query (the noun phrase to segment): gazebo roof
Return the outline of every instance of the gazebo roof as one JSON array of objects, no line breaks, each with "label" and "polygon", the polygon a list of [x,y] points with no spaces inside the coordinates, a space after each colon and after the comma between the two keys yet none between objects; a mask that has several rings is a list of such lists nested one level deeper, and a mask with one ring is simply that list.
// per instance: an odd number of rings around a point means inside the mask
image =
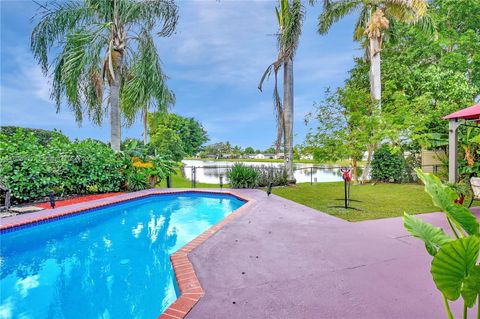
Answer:
[{"label": "gazebo roof", "polygon": [[458,111],[444,117],[442,118],[445,119],[451,120],[454,119],[460,119],[471,120],[480,119],[480,103],[475,105]]}]

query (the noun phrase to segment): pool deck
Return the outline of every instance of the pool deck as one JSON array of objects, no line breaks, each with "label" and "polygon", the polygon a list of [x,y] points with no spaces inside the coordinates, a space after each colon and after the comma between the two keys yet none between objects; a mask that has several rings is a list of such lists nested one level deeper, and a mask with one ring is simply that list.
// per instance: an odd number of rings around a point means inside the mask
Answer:
[{"label": "pool deck", "polygon": [[[181,295],[159,318],[165,319],[264,318],[357,318],[422,319],[446,317],[441,296],[436,289],[429,272],[431,259],[420,240],[415,239],[404,230],[401,218],[393,218],[351,223],[274,195],[267,197],[265,192],[258,190],[236,190],[228,189],[224,191],[250,201],[183,247],[171,256]],[[163,193],[175,193],[189,191],[223,192],[215,189],[153,189],[32,213],[0,219],[0,230],[6,231],[34,222],[45,222],[125,200]],[[446,228],[443,213],[418,215],[430,223]],[[450,305],[457,316],[461,313],[462,305],[457,302]],[[473,209],[475,215],[480,219],[480,207]],[[475,310],[470,310],[470,316],[474,316]]]},{"label": "pool deck", "polygon": [[[204,295],[187,315],[187,319],[242,318],[390,318],[415,319],[446,318],[441,296],[436,289],[429,272],[431,259],[420,240],[413,238],[404,230],[401,217],[352,223],[331,216],[274,195],[267,197],[264,192],[257,190],[232,190],[236,194],[255,199],[255,204],[239,216],[231,221],[188,255],[204,291]],[[438,213],[419,215],[423,219],[436,225],[446,227],[443,215]],[[461,314],[461,305],[455,302],[451,307],[456,315]],[[480,209],[475,208],[475,215],[480,218]],[[474,317],[474,310],[470,310],[470,316]]]}]

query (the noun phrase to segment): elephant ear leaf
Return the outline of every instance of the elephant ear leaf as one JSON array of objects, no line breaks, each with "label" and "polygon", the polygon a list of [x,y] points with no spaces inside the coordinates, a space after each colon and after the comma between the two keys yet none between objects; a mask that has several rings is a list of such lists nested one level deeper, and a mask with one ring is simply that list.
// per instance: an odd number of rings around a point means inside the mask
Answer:
[{"label": "elephant ear leaf", "polygon": [[464,282],[461,293],[466,305],[470,308],[474,306],[477,298],[480,294],[480,264],[471,269],[469,273]]},{"label": "elephant ear leaf", "polygon": [[454,222],[456,226],[465,230],[469,235],[479,235],[479,224],[477,218],[464,206],[454,203],[454,200],[458,197],[455,191],[446,185],[444,185],[438,177],[429,173],[424,173],[419,169],[416,170],[418,176],[423,182],[425,185],[425,190],[432,198],[434,205],[438,207]]},{"label": "elephant ear leaf", "polygon": [[480,247],[480,239],[476,236],[468,236],[470,237],[463,238],[444,244],[433,258],[431,272],[435,283],[438,289],[450,300],[456,300],[460,295],[462,285],[470,271],[474,268],[478,258]]},{"label": "elephant ear leaf", "polygon": [[446,234],[441,228],[433,226],[414,216],[404,213],[403,222],[404,220],[404,227],[415,237],[419,238],[424,241],[427,250],[430,255],[435,256],[439,248],[446,243],[454,240]]}]

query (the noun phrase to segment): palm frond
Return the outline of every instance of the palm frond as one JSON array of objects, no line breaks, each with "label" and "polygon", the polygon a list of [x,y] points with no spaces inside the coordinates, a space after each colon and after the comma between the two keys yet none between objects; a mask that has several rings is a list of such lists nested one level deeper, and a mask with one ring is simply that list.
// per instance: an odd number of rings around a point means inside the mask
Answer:
[{"label": "palm frond", "polygon": [[178,10],[177,6],[173,0],[144,0],[142,1],[128,1],[129,5],[126,9],[125,19],[126,23],[141,24],[146,30],[152,30],[155,26],[159,27],[158,35],[162,37],[168,37],[174,32],[178,19]]},{"label": "palm frond", "polygon": [[166,77],[163,73],[161,66],[160,61],[153,39],[145,29],[141,34],[139,39],[138,49],[133,57],[132,62],[127,71],[127,79],[122,88],[121,100],[122,110],[129,125],[132,124],[138,111],[146,112],[149,106],[154,102],[159,110],[165,110],[171,105],[175,104],[175,96],[168,88],[166,84]]},{"label": "palm frond", "polygon": [[[86,102],[87,107],[89,114],[93,115],[94,122],[100,123],[101,117],[101,108],[103,92],[99,87],[101,79],[99,79],[100,71],[100,58],[103,47],[103,43],[100,39],[100,34],[105,31],[104,26],[101,25],[94,29],[81,29],[74,33],[67,35],[65,43],[62,51],[54,62],[52,98],[55,100],[58,110],[62,102],[62,96],[64,96],[75,115],[77,122],[81,122],[83,118],[82,100]],[[93,84],[95,88],[89,88]]]},{"label": "palm frond", "polygon": [[48,74],[48,52],[51,47],[57,43],[61,42],[67,34],[73,32],[80,27],[90,24],[93,20],[93,10],[89,6],[77,1],[65,1],[63,2],[55,2],[39,5],[37,16],[40,16],[40,21],[34,28],[32,32],[30,46],[35,58],[41,66],[44,74]]},{"label": "palm frond", "polygon": [[329,29],[333,24],[352,12],[356,9],[362,4],[362,0],[342,0],[335,2],[329,2],[324,8],[318,20],[318,33],[323,34],[321,35],[328,33]]}]

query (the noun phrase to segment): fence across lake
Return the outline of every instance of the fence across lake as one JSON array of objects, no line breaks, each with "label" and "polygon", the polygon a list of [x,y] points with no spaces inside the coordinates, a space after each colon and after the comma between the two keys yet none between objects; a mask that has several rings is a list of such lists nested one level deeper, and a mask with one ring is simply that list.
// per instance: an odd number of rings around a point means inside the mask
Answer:
[{"label": "fence across lake", "polygon": [[[220,179],[223,184],[229,183],[227,174],[229,169],[236,163],[234,162],[195,161],[192,160],[188,161],[184,161],[184,165],[183,169],[185,177],[192,180],[192,187],[194,182],[197,183],[220,184]],[[334,182],[342,180],[340,169],[342,167],[336,166],[323,166],[311,164],[295,163],[294,166],[294,176],[298,184],[299,183]],[[242,162],[245,166],[262,167],[269,170],[283,170],[283,163],[248,162]],[[359,169],[359,174],[361,174],[361,169]]]}]

